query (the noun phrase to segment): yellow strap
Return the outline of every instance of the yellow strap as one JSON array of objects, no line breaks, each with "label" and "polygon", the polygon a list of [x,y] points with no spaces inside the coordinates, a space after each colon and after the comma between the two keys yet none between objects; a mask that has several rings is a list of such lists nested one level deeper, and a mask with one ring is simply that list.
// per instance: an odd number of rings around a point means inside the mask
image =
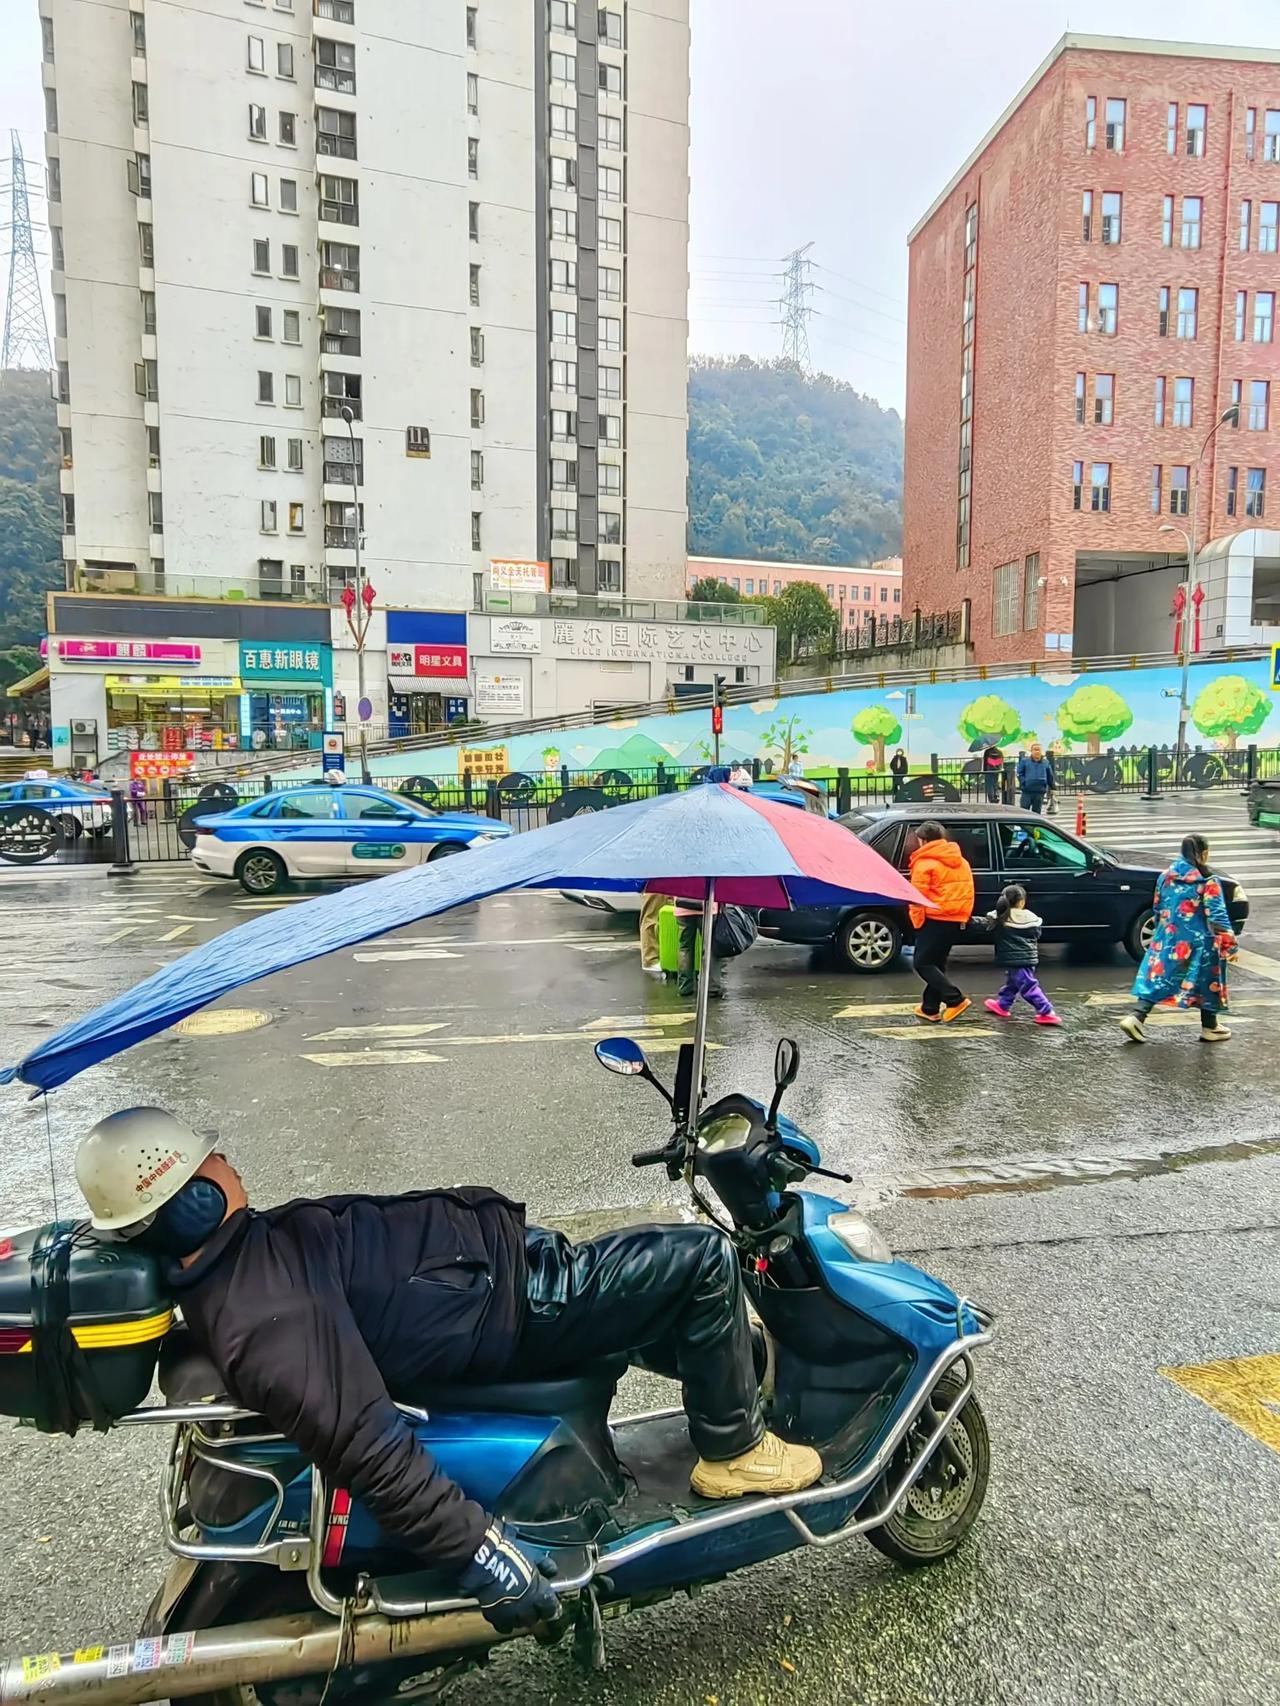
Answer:
[{"label": "yellow strap", "polygon": [[[72,1331],[77,1344],[83,1349],[89,1350],[127,1347],[163,1337],[172,1324],[173,1311],[169,1309],[135,1322],[108,1323],[73,1327]],[[31,1354],[32,1346],[29,1340],[18,1354]]]}]

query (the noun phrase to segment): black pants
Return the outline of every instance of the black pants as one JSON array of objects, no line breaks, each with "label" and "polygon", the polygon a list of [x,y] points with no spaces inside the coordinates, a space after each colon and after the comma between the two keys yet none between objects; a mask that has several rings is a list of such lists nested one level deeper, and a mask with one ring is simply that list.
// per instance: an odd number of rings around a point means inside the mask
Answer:
[{"label": "black pants", "polygon": [[985,770],[984,775],[986,800],[991,803],[999,803],[1001,795],[1003,778],[1001,770]]},{"label": "black pants", "polygon": [[1024,787],[1021,791],[1019,808],[1041,814],[1044,808],[1046,793],[1045,789],[1035,789]]},{"label": "black pants", "polygon": [[558,1234],[531,1227],[526,1235],[530,1264],[530,1310],[508,1374],[510,1378],[543,1378],[586,1366],[601,1356],[626,1352],[632,1361],[681,1381],[691,1440],[703,1458],[723,1461],[751,1450],[765,1432],[737,1253],[716,1228],[698,1225],[634,1227],[575,1245]]},{"label": "black pants", "polygon": [[[1200,1020],[1202,1029],[1208,1031],[1216,1030],[1218,1021],[1216,1012],[1200,1008]],[[1154,1009],[1156,1002],[1139,1001],[1135,1009],[1137,1017],[1144,1023]]]},{"label": "black pants", "polygon": [[926,985],[921,1004],[925,1013],[936,1014],[944,1007],[954,1006],[963,999],[962,991],[951,981],[947,971],[948,955],[961,938],[963,927],[959,922],[927,920],[917,931],[914,955],[914,968]]}]

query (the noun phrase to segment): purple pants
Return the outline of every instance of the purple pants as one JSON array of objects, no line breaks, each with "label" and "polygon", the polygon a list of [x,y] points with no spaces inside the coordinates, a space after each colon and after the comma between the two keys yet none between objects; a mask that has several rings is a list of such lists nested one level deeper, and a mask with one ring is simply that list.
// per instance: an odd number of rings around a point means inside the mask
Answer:
[{"label": "purple pants", "polygon": [[1040,985],[1035,970],[1030,967],[1014,967],[1007,969],[1005,981],[995,998],[1002,1008],[1010,1010],[1020,995],[1040,1015],[1053,1012],[1052,1004]]}]

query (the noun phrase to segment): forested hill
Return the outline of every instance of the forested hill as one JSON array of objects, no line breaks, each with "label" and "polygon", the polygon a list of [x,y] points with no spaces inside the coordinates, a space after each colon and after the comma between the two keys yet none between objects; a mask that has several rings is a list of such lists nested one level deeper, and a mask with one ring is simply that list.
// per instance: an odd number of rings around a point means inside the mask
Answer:
[{"label": "forested hill", "polygon": [[739,359],[695,358],[689,373],[689,548],[692,554],[831,564],[857,564],[900,551],[903,435],[901,416],[828,375],[805,376],[792,362]]},{"label": "forested hill", "polygon": [[[0,650],[14,645],[36,645],[46,631],[44,591],[62,585],[61,514],[58,485],[59,439],[48,374],[12,370],[0,373]],[[26,671],[15,666],[3,679],[13,679]]]}]

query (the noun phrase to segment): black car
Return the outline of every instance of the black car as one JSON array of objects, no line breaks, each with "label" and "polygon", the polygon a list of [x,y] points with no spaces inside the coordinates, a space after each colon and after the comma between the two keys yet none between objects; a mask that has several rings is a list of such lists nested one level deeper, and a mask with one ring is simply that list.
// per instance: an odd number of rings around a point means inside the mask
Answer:
[{"label": "black car", "polygon": [[[1029,907],[1044,919],[1043,942],[1121,943],[1135,960],[1140,959],[1152,933],[1154,891],[1162,867],[1107,851],[1043,816],[1000,806],[935,804],[867,808],[846,814],[838,820],[906,874],[920,823],[939,821],[973,867],[976,915],[992,910],[1003,887],[1014,882],[1026,889]],[[833,946],[844,966],[862,974],[890,970],[912,932],[905,907],[888,904],[879,906],[821,907],[761,911],[760,933],[790,943]],[[1219,873],[1233,927],[1239,932],[1247,919],[1250,905],[1242,887]],[[962,941],[991,944],[991,936],[971,923]]]}]

